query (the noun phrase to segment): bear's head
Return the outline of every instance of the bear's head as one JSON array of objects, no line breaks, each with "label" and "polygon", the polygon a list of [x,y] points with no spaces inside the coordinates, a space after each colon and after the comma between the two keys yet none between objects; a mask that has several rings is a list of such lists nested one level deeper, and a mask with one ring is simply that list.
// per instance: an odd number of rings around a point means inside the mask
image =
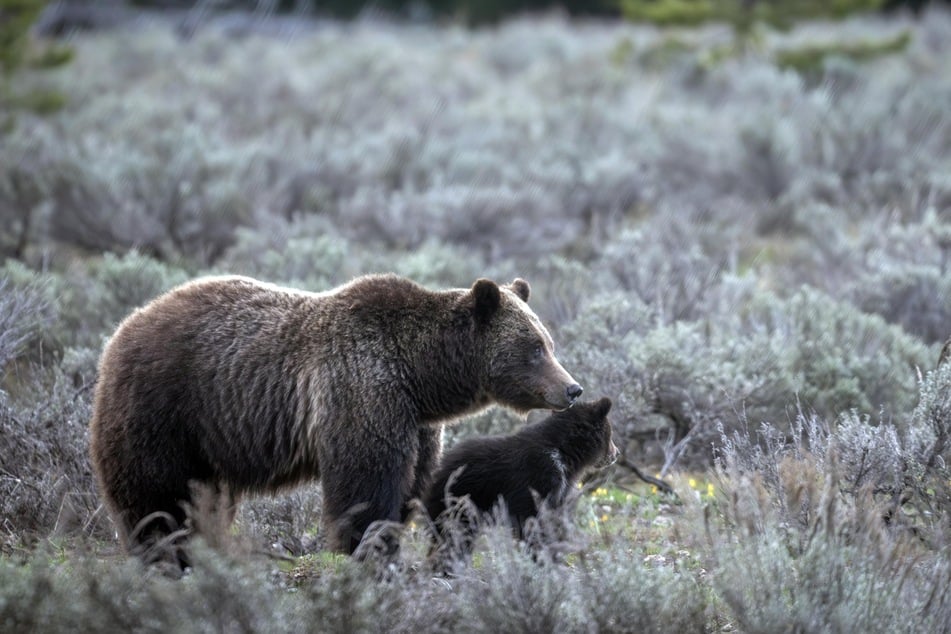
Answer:
[{"label": "bear's head", "polygon": [[516,278],[511,284],[501,286],[490,280],[478,279],[466,294],[465,300],[472,312],[475,331],[475,342],[483,373],[483,385],[493,399],[518,411],[537,409],[565,410],[582,394],[582,388],[562,366],[555,357],[553,339],[538,317],[527,305],[531,289],[527,282]]},{"label": "bear's head", "polygon": [[579,472],[588,468],[602,469],[616,462],[620,454],[619,450],[613,441],[612,425],[608,417],[612,404],[611,398],[604,397],[596,401],[580,402],[574,405],[570,410],[553,414],[546,422],[549,432],[554,434],[560,449],[573,468]]},{"label": "bear's head", "polygon": [[592,433],[597,435],[600,439],[599,447],[601,451],[597,460],[593,466],[599,469],[612,465],[618,460],[620,452],[613,440],[612,424],[607,416],[612,406],[612,402],[609,398],[604,397],[592,405],[592,415],[588,418]]}]

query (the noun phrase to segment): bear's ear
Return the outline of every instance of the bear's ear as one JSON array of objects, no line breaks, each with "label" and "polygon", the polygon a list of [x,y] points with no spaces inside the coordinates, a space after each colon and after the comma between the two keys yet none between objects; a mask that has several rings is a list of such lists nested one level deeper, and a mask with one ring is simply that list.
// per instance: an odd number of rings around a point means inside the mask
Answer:
[{"label": "bear's ear", "polygon": [[596,408],[596,412],[599,419],[606,417],[611,409],[612,405],[611,399],[607,397],[603,397],[595,404]]},{"label": "bear's ear", "polygon": [[521,278],[516,278],[509,286],[524,302],[528,302],[530,294],[530,286],[528,282]]},{"label": "bear's ear", "polygon": [[498,311],[501,300],[501,294],[498,285],[494,282],[483,277],[476,281],[472,287],[471,292],[474,298],[474,315],[477,323],[483,324],[488,322],[493,315]]}]

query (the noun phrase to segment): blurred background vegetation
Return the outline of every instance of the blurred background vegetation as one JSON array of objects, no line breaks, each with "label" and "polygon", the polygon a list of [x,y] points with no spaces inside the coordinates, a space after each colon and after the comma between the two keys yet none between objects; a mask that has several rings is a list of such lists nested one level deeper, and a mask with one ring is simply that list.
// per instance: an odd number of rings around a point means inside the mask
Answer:
[{"label": "blurred background vegetation", "polygon": [[[557,3],[154,2],[0,0],[0,599],[0,623],[26,628],[269,629],[278,613],[289,632],[319,623],[351,623],[355,629],[638,631],[785,630],[948,631],[951,515],[951,363],[936,367],[942,343],[951,333],[951,13],[944,2],[759,2],[684,0]],[[102,345],[124,315],[164,290],[203,273],[239,273],[319,291],[370,271],[396,271],[432,287],[467,286],[478,276],[531,281],[533,307],[552,329],[560,359],[591,395],[614,398],[613,422],[628,459],[674,480],[682,504],[633,485],[622,467],[598,476],[577,504],[568,565],[545,567],[504,540],[486,542],[477,566],[445,589],[419,572],[424,546],[411,533],[395,590],[358,567],[320,555],[318,486],[243,504],[237,526],[250,551],[294,558],[276,570],[268,558],[248,564],[206,553],[191,580],[176,587],[108,558],[114,531],[100,504],[86,456],[91,390]],[[513,430],[521,419],[496,408],[454,427],[446,437]]]},{"label": "blurred background vegetation", "polygon": [[[621,16],[668,25],[696,25],[714,19],[744,22],[764,20],[772,24],[789,25],[798,20],[832,17],[841,18],[854,12],[905,7],[919,11],[928,0],[835,0],[827,3],[817,0],[510,0],[487,0],[483,2],[471,0],[331,0],[324,2],[308,0],[213,0],[207,6],[214,8],[254,9],[281,12],[306,11],[339,18],[351,18],[366,10],[387,12],[398,15],[461,18],[479,23],[494,22],[523,13],[558,9],[574,16]],[[144,7],[169,8],[189,8],[196,4],[188,0],[131,0],[131,4]],[[91,5],[92,0],[78,0]]]}]

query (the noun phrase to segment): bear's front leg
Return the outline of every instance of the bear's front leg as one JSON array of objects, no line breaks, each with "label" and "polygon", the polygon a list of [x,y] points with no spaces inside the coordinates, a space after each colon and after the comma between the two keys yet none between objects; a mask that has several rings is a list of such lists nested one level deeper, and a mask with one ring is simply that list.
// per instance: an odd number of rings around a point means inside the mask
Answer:
[{"label": "bear's front leg", "polygon": [[430,485],[433,473],[441,455],[443,431],[443,425],[427,425],[419,428],[418,436],[419,442],[419,448],[413,472],[413,479],[412,486],[403,506],[401,514],[401,522],[405,522],[414,509],[412,499],[422,499]]},{"label": "bear's front leg", "polygon": [[416,461],[418,439],[414,428],[413,432],[399,439],[391,438],[389,442],[380,446],[380,439],[368,434],[366,438],[357,438],[355,444],[320,456],[323,497],[323,522],[327,536],[327,545],[332,550],[352,554],[359,544],[369,526],[376,521],[400,522],[403,504],[411,488],[414,465]]}]

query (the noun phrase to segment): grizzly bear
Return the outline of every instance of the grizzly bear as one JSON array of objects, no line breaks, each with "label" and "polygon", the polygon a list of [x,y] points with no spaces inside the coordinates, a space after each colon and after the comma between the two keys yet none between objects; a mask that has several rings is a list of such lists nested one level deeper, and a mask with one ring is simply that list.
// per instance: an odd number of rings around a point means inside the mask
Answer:
[{"label": "grizzly bear", "polygon": [[232,506],[242,494],[276,491],[307,479],[320,478],[323,495],[322,517],[331,549],[352,553],[370,523],[405,520],[410,500],[425,491],[441,451],[443,425],[496,402],[521,412],[537,408],[569,409],[583,389],[556,360],[551,336],[527,304],[531,288],[522,278],[503,286],[481,278],[468,289],[431,291],[407,279],[389,274],[363,276],[333,290],[317,293],[285,288],[242,277],[202,278],[169,291],[133,313],[122,322],[102,353],[91,421],[91,457],[100,488],[127,550],[140,553],[182,524],[195,484],[228,494]]},{"label": "grizzly bear", "polygon": [[607,417],[613,403],[607,397],[594,402],[579,403],[509,435],[465,438],[445,454],[423,499],[423,505],[435,525],[435,537],[442,547],[452,547],[451,555],[465,555],[470,548],[478,518],[464,512],[454,514],[458,503],[469,504],[478,515],[490,514],[500,501],[517,538],[522,538],[526,521],[539,513],[538,501],[553,509],[560,506],[579,477],[589,468],[603,468],[617,461],[619,451],[612,439],[612,426]]}]

